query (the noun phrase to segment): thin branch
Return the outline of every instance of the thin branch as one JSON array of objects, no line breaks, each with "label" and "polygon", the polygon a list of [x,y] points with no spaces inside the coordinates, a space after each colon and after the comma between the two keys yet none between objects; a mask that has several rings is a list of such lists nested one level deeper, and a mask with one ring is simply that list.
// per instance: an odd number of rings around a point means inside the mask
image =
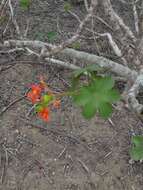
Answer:
[{"label": "thin branch", "polygon": [[25,39],[27,36],[30,24],[30,19],[28,19],[27,22],[25,31],[23,36],[24,36]]},{"label": "thin branch", "polygon": [[100,17],[96,15],[93,17],[98,20],[112,31],[113,31],[113,28],[104,20]]},{"label": "thin branch", "polygon": [[74,70],[80,69],[81,68],[73,64],[66,62],[55,59],[51,58],[45,58],[45,60],[51,63],[53,63],[66,68]]},{"label": "thin branch", "polygon": [[[122,57],[122,53],[117,44],[113,39],[112,35],[109,33],[103,33],[103,34],[95,32],[93,29],[93,16],[92,18],[92,29],[85,28],[85,30],[90,31],[88,32],[92,32],[94,40],[96,41],[96,37],[99,36],[103,36],[101,37],[106,36],[108,38],[109,42],[109,43],[111,46],[115,54],[119,57],[120,57],[124,64],[127,65],[127,63],[126,59]],[[70,14],[75,17],[78,22],[81,23],[81,21],[79,17],[74,13],[71,11],[69,11]]]},{"label": "thin branch", "polygon": [[106,33],[100,34],[98,33],[99,36],[106,36],[108,38],[109,42],[109,43],[111,46],[116,56],[117,55],[120,59],[121,57],[121,59],[126,66],[127,64],[127,63],[126,59],[121,56],[123,56],[121,51],[117,44],[113,39],[112,35],[110,33]]},{"label": "thin branch", "polygon": [[[136,2],[133,2],[133,8],[134,20],[135,24],[134,22],[135,26],[135,29],[137,34],[139,34],[139,20],[136,6]],[[133,0],[133,1],[134,1],[135,0]]]},{"label": "thin branch", "polygon": [[7,51],[0,51],[0,54],[8,54],[21,51],[26,51],[22,48],[13,48],[15,49],[11,49]]},{"label": "thin branch", "polygon": [[76,41],[77,41],[81,34],[81,33],[83,30],[88,21],[91,19],[94,13],[94,10],[97,4],[95,3],[96,4],[91,4],[91,6],[88,10],[88,13],[85,17],[80,23],[78,28],[74,35],[69,39],[63,42],[59,45],[58,45],[54,48],[52,49],[48,56],[52,54],[52,55],[57,53],[61,51],[65,48],[67,47]]},{"label": "thin branch", "polygon": [[27,47],[25,49],[27,50],[29,55],[37,55],[35,56],[40,57],[40,54],[39,54],[32,50]]},{"label": "thin branch", "polygon": [[26,47],[37,48],[42,49],[44,47],[51,49],[55,47],[57,47],[51,44],[36,40],[33,41],[29,40],[7,40],[9,41],[5,41],[4,44],[5,47],[10,47],[8,48],[15,47]]},{"label": "thin branch", "polygon": [[1,4],[0,5],[0,16],[4,15],[3,14],[4,9],[7,4],[7,0],[2,0]]},{"label": "thin branch", "polygon": [[89,7],[88,2],[87,0],[84,0],[85,10],[86,8],[87,12],[89,11]]},{"label": "thin branch", "polygon": [[130,28],[125,24],[123,20],[114,10],[110,1],[111,0],[103,0],[101,1],[104,8],[105,14],[110,17],[111,22],[113,23],[115,28],[116,28],[117,31],[119,31],[119,27],[120,27],[126,32],[127,36],[133,40],[133,42],[136,42],[136,38]]},{"label": "thin branch", "polygon": [[19,27],[15,18],[14,17],[14,13],[12,5],[11,0],[8,0],[8,4],[10,9],[11,17],[13,23],[16,29],[17,34],[20,36],[21,34]]},{"label": "thin branch", "polygon": [[26,97],[26,94],[20,97],[21,98],[16,99],[7,106],[3,108],[1,112],[0,111],[0,116],[4,114],[8,109],[18,102],[22,100]]}]

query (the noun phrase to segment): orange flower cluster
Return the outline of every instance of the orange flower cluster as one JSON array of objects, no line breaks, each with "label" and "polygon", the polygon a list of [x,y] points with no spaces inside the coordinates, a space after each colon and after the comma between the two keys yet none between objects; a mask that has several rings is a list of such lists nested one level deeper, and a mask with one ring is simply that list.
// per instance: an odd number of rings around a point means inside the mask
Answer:
[{"label": "orange flower cluster", "polygon": [[[60,108],[61,102],[62,101],[58,99],[57,101],[56,96],[50,89],[49,89],[43,79],[43,78],[40,80],[40,84],[34,84],[31,86],[31,90],[27,93],[27,98],[33,103],[31,104],[36,104],[36,111],[38,116],[43,120],[47,122],[50,120],[50,105],[53,105],[51,106],[57,109]],[[47,93],[42,95],[42,94],[45,90],[46,92]]]},{"label": "orange flower cluster", "polygon": [[35,84],[31,86],[31,92],[30,90],[27,94],[27,97],[33,104],[39,101],[41,95],[42,89],[41,85],[37,84]]}]

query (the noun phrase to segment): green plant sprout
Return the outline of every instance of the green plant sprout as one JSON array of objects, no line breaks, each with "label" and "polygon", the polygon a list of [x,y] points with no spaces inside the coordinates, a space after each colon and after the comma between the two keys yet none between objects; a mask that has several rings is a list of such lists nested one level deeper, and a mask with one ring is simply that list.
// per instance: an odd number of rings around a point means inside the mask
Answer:
[{"label": "green plant sprout", "polygon": [[72,6],[69,2],[65,2],[64,5],[64,11],[67,12],[72,10]]},{"label": "green plant sprout", "polygon": [[31,3],[31,0],[20,0],[20,7],[25,10],[27,10],[29,7]]},{"label": "green plant sprout", "polygon": [[57,35],[57,33],[53,31],[49,32],[48,31],[47,36],[49,41],[51,42],[55,40]]},{"label": "green plant sprout", "polygon": [[143,160],[143,136],[141,135],[136,135],[134,136],[133,136],[131,140],[132,146],[130,150],[130,155],[133,160],[138,161]]}]

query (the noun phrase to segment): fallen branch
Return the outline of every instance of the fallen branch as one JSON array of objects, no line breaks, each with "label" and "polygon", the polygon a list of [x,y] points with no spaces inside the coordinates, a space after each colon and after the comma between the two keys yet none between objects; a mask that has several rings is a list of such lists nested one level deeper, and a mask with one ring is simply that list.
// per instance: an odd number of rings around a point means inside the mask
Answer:
[{"label": "fallen branch", "polygon": [[68,62],[61,61],[56,59],[50,58],[45,58],[45,60],[51,63],[53,63],[66,68],[74,70],[80,69],[81,68],[77,66]]},{"label": "fallen branch", "polygon": [[137,76],[137,72],[133,70],[132,70],[126,66],[124,66],[120,64],[105,58],[101,56],[94,55],[89,53],[86,53],[81,51],[73,50],[75,49],[65,48],[61,53],[68,56],[68,57],[77,59],[81,61],[83,61],[89,64],[94,64],[98,65],[104,69],[106,69],[111,72],[119,76],[124,77],[128,80],[134,81],[135,80]]},{"label": "fallen branch", "polygon": [[143,105],[139,103],[138,99],[137,101],[137,96],[139,93],[143,88],[143,69],[140,74],[137,78],[133,85],[129,91],[128,96],[128,102],[132,110],[133,108],[134,112],[135,110],[137,114],[141,114],[143,111]]},{"label": "fallen branch", "polygon": [[[133,70],[132,70],[126,66],[124,66],[120,64],[105,58],[101,56],[99,56],[92,54],[80,51],[75,50],[71,48],[66,48],[59,53],[62,54],[63,54],[73,59],[74,58],[85,62],[89,64],[96,64],[103,68],[104,69],[106,69],[113,73],[118,75],[119,76],[124,77],[128,80],[134,81],[135,80],[137,76],[137,72]],[[49,48],[56,47],[48,43],[46,43],[39,41],[30,41],[12,40],[8,40],[10,41],[5,41],[4,46],[9,47],[18,47],[20,48],[29,46],[32,48],[42,49],[47,48]],[[45,52],[44,55],[45,59],[46,58],[49,56],[49,52]],[[66,65],[67,67],[67,64]]]}]

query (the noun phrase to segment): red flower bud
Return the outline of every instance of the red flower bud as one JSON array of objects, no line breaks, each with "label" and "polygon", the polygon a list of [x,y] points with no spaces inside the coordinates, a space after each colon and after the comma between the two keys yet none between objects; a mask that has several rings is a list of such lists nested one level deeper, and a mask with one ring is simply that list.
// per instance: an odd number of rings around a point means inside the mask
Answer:
[{"label": "red flower bud", "polygon": [[59,107],[60,109],[61,104],[61,100],[55,100],[53,103],[53,107],[58,109]]}]

